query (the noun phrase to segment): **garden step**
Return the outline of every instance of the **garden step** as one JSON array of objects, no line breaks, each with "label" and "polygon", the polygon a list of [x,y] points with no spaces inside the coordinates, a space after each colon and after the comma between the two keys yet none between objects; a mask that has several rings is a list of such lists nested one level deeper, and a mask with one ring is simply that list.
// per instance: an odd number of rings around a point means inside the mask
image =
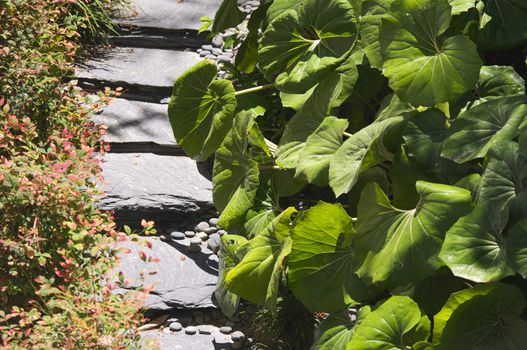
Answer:
[{"label": "garden step", "polygon": [[222,1],[223,0],[135,0],[131,0],[131,5],[135,13],[122,14],[123,18],[116,20],[119,25],[131,25],[141,27],[159,28],[171,30],[186,29],[199,29],[202,25],[199,18],[206,16],[213,18]]},{"label": "garden step", "polygon": [[[127,241],[120,243],[120,247],[129,249],[129,254],[122,253],[120,265],[116,270],[122,272],[128,283],[125,288],[120,288],[116,292],[124,292],[146,286],[151,286],[152,290],[147,297],[145,304],[145,309],[155,313],[175,309],[183,309],[216,308],[212,300],[217,280],[218,270],[218,257],[205,246],[197,253],[188,253],[187,248],[189,244],[189,239],[178,241],[163,242],[157,237],[142,237],[140,241],[147,241],[151,245],[150,249],[137,242]],[[160,259],[157,263],[152,262],[146,263],[140,258],[139,251],[144,251],[148,256]],[[144,268],[145,273],[142,277],[141,272]]]},{"label": "garden step", "polygon": [[175,141],[168,117],[166,104],[159,104],[128,100],[121,98],[114,98],[109,106],[104,107],[100,112],[92,117],[93,121],[107,126],[107,133],[104,137],[104,140],[112,145],[112,151],[115,149],[126,150],[129,152],[142,152],[155,149],[151,146],[157,146],[161,149],[173,149],[181,155],[182,151]]},{"label": "garden step", "polygon": [[105,155],[102,167],[105,183],[101,185],[101,189],[107,193],[106,197],[100,199],[98,205],[103,210],[114,210],[119,223],[137,222],[143,218],[162,223],[183,220],[189,216],[198,216],[213,212],[211,183],[205,170],[190,158],[182,156],[170,156],[148,153],[109,153]]},{"label": "garden step", "polygon": [[118,46],[148,48],[171,49],[196,49],[209,42],[205,33],[200,34],[195,30],[188,29],[172,30],[168,30],[160,28],[148,28],[146,27],[132,28],[121,27],[118,31],[118,35],[111,37],[112,44]]},{"label": "garden step", "polygon": [[[175,79],[189,68],[201,60],[200,56],[195,52],[156,49],[136,48],[127,48],[117,47],[103,52],[97,57],[77,65],[75,76],[79,81],[79,85],[83,87],[92,85],[96,88],[105,86],[114,87],[122,86],[125,90],[130,89],[140,100],[152,100],[152,98],[142,98],[142,94],[152,94],[165,97],[170,95]],[[161,99],[153,99],[157,101]]]}]

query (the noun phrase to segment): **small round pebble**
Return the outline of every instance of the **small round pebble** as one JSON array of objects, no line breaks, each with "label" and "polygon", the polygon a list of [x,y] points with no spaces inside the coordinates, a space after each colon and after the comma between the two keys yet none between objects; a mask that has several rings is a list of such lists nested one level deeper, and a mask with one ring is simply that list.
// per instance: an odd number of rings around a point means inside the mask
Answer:
[{"label": "small round pebble", "polygon": [[210,219],[209,220],[209,224],[212,226],[217,226],[218,224],[218,218],[212,218]]},{"label": "small round pebble", "polygon": [[195,232],[199,232],[204,230],[205,229],[209,228],[210,226],[208,222],[207,222],[204,221],[197,224],[194,229]]},{"label": "small round pebble", "polygon": [[196,327],[192,326],[189,326],[185,328],[185,333],[189,335],[193,335],[197,333],[197,331]]},{"label": "small round pebble", "polygon": [[169,329],[172,331],[181,331],[183,328],[182,324],[178,322],[172,322],[171,324],[170,322]]},{"label": "small round pebble", "polygon": [[207,45],[203,45],[202,48],[203,50],[212,51],[213,47],[212,45],[208,44]]},{"label": "small round pebble", "polygon": [[167,236],[163,235],[160,235],[159,237],[161,241],[165,242],[169,240]]},{"label": "small round pebble", "polygon": [[232,331],[232,327],[228,326],[224,326],[219,329],[221,333],[226,334],[230,334]]},{"label": "small round pebble", "polygon": [[193,231],[185,231],[185,233],[184,233],[187,238],[193,238],[195,236],[195,232]]},{"label": "small round pebble", "polygon": [[183,232],[175,231],[173,232],[171,232],[170,235],[173,240],[181,240],[185,238],[186,237],[184,233]]},{"label": "small round pebble", "polygon": [[201,252],[202,248],[201,249],[201,245],[191,245],[187,247],[187,251],[191,253],[196,253]]},{"label": "small round pebble", "polygon": [[204,232],[197,232],[195,238],[199,238],[203,241],[206,241],[208,238],[208,234]]},{"label": "small round pebble", "polygon": [[217,232],[218,228],[217,230],[217,227],[211,227],[207,228],[201,231],[206,233],[209,234]]},{"label": "small round pebble", "polygon": [[231,339],[235,342],[241,342],[241,343],[245,342],[246,338],[243,332],[239,331],[235,331],[231,333]]},{"label": "small round pebble", "polygon": [[218,230],[217,233],[221,236],[225,235],[226,234],[228,233],[226,231],[221,229],[222,230]]},{"label": "small round pebble", "polygon": [[211,54],[210,55],[206,55],[205,58],[208,59],[215,60],[216,58],[217,57]]},{"label": "small round pebble", "polygon": [[199,54],[201,57],[205,57],[205,56],[213,54],[211,53],[213,52],[206,50],[201,50],[203,51],[199,52]]},{"label": "small round pebble", "polygon": [[209,335],[212,334],[212,330],[210,326],[206,325],[201,325],[197,327],[198,329],[199,334]]},{"label": "small round pebble", "polygon": [[221,240],[220,235],[216,233],[214,233],[210,235],[208,240],[207,241],[207,246],[212,252],[216,253],[218,252],[220,248]]},{"label": "small round pebble", "polygon": [[194,237],[190,239],[190,245],[200,245],[202,241],[202,239],[198,237]]}]

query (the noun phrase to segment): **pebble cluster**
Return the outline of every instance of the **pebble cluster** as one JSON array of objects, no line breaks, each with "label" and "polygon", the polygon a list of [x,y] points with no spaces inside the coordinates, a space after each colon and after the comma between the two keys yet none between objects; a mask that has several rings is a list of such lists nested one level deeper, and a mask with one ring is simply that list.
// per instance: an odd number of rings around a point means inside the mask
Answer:
[{"label": "pebble cluster", "polygon": [[214,253],[217,254],[220,248],[221,240],[221,236],[222,236],[228,233],[218,226],[218,218],[212,218],[207,221],[203,221],[194,226],[193,230],[170,230],[168,235],[163,235],[159,238],[164,241],[172,240],[177,241],[188,240],[189,244],[186,250],[190,253],[200,253],[205,246]]},{"label": "pebble cluster", "polygon": [[[223,79],[228,78],[228,73],[225,69],[225,65],[233,65],[234,63],[238,47],[230,48],[226,48],[224,45],[228,37],[234,36],[238,38],[244,38],[248,33],[245,22],[235,28],[230,28],[214,37],[211,44],[206,44],[197,50],[197,52],[201,57],[218,62],[219,69],[218,78]],[[248,16],[260,6],[260,1],[254,0],[250,0],[242,3],[239,2],[239,7],[241,11],[247,13]]]},{"label": "pebble cluster", "polygon": [[239,349],[250,348],[253,343],[253,339],[249,338],[242,332],[238,330],[234,330],[241,322],[240,317],[235,316],[229,320],[222,315],[220,311],[216,310],[209,311],[195,310],[190,313],[181,313],[167,319],[163,327],[162,332],[166,334],[172,334],[182,332],[187,335],[210,335],[214,336],[214,343],[217,349]]}]

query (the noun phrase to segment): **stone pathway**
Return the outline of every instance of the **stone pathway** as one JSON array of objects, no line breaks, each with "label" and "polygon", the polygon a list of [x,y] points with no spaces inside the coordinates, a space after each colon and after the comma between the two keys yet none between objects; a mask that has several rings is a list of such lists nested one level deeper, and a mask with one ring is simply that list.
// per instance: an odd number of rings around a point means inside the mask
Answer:
[{"label": "stone pathway", "polygon": [[[108,126],[105,140],[110,143],[111,151],[106,156],[102,165],[105,183],[101,185],[107,196],[99,201],[101,209],[114,211],[118,224],[136,226],[142,219],[155,220],[159,236],[144,238],[153,246],[148,255],[161,259],[159,263],[144,265],[137,252],[146,248],[130,242],[124,243],[132,252],[123,255],[120,269],[130,282],[121,292],[143,285],[154,285],[145,305],[149,313],[163,320],[161,327],[142,332],[143,338],[154,337],[164,349],[209,350],[249,348],[251,342],[242,334],[232,330],[238,326],[233,320],[227,320],[216,307],[214,293],[218,272],[217,252],[220,236],[226,233],[216,226],[215,211],[212,203],[210,165],[198,163],[187,157],[175,141],[167,117],[167,103],[175,78],[210,52],[225,59],[234,57],[232,50],[223,51],[207,42],[204,35],[198,35],[197,30],[201,25],[199,18],[203,16],[213,17],[222,0],[131,0],[137,15],[124,14],[118,21],[121,35],[113,39],[115,46],[77,67],[76,74],[80,86],[91,93],[107,87],[123,87],[123,94],[93,119]],[[250,4],[241,7],[247,12]],[[139,277],[144,268],[147,273]]]}]

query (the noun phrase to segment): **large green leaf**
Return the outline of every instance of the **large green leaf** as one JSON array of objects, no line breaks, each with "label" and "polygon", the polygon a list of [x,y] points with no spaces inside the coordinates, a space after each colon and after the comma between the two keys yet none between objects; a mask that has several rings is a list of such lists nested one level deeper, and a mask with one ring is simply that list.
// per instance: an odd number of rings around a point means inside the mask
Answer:
[{"label": "large green leaf", "polygon": [[480,99],[484,99],[483,101],[501,97],[525,94],[525,80],[510,66],[482,66],[480,73],[480,77],[476,86],[475,95]]},{"label": "large green leaf", "polygon": [[417,191],[420,197],[416,207],[410,210],[403,210],[393,207],[384,192],[375,184],[370,184],[363,192],[359,205],[355,249],[357,256],[357,272],[361,278],[372,283],[383,283],[390,287],[397,287],[412,283],[420,282],[432,274],[443,265],[438,256],[445,233],[456,221],[460,217],[469,212],[471,204],[471,195],[469,191],[451,186],[418,181],[416,185]]},{"label": "large green leaf", "polygon": [[311,311],[319,311],[332,312],[344,309],[347,305],[360,301],[368,300],[373,294],[372,288],[364,285],[354,272],[354,259],[351,247],[353,232],[352,221],[340,204],[331,204],[320,202],[315,206],[303,212],[297,220],[292,233],[293,244],[291,253],[288,259],[288,278],[289,286],[297,298]]},{"label": "large green leaf", "polygon": [[327,79],[320,83],[301,109],[289,120],[285,127],[277,152],[277,158],[276,162],[281,168],[290,169],[295,169],[298,163],[300,153],[304,147],[307,139],[319,126],[330,111],[331,102],[339,92],[339,85],[340,79],[339,75],[335,73],[330,75]]},{"label": "large green leaf", "polygon": [[446,116],[441,112],[436,109],[427,109],[429,110],[417,114],[410,119],[403,135],[406,146],[407,154],[425,167],[429,171],[438,165],[442,144],[446,135]]},{"label": "large green leaf", "polygon": [[448,0],[450,5],[452,6],[452,15],[457,15],[467,11],[470,9],[475,7],[475,0]]},{"label": "large green leaf", "polygon": [[524,218],[523,220],[519,221],[509,230],[506,244],[505,249],[507,252],[509,263],[512,269],[519,273],[524,279],[527,278],[527,219]]},{"label": "large green leaf", "polygon": [[276,18],[287,10],[294,9],[298,12],[301,7],[304,0],[273,0],[267,11],[267,21],[272,22]]},{"label": "large green leaf", "polygon": [[443,267],[433,275],[414,287],[411,295],[412,299],[418,303],[420,308],[430,316],[438,313],[452,294],[467,287],[463,279],[455,277],[447,267]]},{"label": "large green leaf", "polygon": [[448,29],[451,19],[451,8],[447,0],[402,0],[392,3],[391,14],[396,18],[383,18],[380,35],[381,52],[385,61],[383,66],[384,74],[388,77],[390,86],[401,99],[416,106],[434,106],[441,103],[454,101],[475,87],[482,62],[477,53],[476,46],[467,36],[455,36],[444,39],[440,36]]},{"label": "large green leaf", "polygon": [[426,317],[422,317],[418,305],[408,297],[402,296],[393,296],[377,308],[369,313],[357,327],[351,341],[345,350],[393,350],[397,349],[404,350],[409,349],[415,343],[419,341],[423,341],[428,338],[430,330],[430,323]]},{"label": "large green leaf", "polygon": [[492,146],[501,141],[511,140],[519,135],[519,127],[527,116],[527,96],[512,96],[492,100],[479,105],[461,114],[453,123],[449,131],[449,135],[445,141],[442,156],[459,163],[465,162],[474,159],[484,157]]},{"label": "large green leaf", "polygon": [[329,171],[329,183],[334,192],[337,197],[350,191],[357,181],[359,174],[369,168],[392,158],[392,154],[384,147],[383,140],[384,134],[392,128],[402,123],[405,119],[401,117],[395,117],[371,124],[350,137],[341,146],[330,160]]},{"label": "large green leaf", "polygon": [[481,28],[477,36],[478,46],[488,50],[501,50],[508,51],[522,46],[527,43],[527,23],[524,18],[527,18],[527,3],[523,0],[480,0],[484,5],[484,9],[481,21]]},{"label": "large green leaf", "polygon": [[226,80],[215,80],[217,73],[216,63],[208,60],[203,60],[179,76],[175,82],[173,92],[168,109],[168,113],[173,132],[177,142],[190,156],[205,159],[218,149],[232,126],[233,119],[237,105],[234,89],[231,82]]},{"label": "large green leaf", "polygon": [[504,284],[482,285],[453,294],[443,308],[434,318],[434,335],[433,340],[438,350],[465,350],[469,349],[488,350],[521,350],[527,348],[527,322],[519,317],[525,306],[525,297],[516,287]]},{"label": "large green leaf", "polygon": [[489,161],[483,174],[481,180],[479,194],[479,201],[490,203],[495,210],[505,206],[509,208],[512,220],[527,217],[527,159],[520,155],[518,143],[510,141],[497,143],[489,152]]},{"label": "large green leaf", "polygon": [[228,273],[240,260],[236,253],[240,246],[248,241],[243,237],[234,235],[224,235],[221,239],[221,243],[219,257],[219,269],[218,282],[216,286],[215,295],[222,312],[228,317],[232,317],[236,313],[240,299],[237,295],[229,291],[224,279]]},{"label": "large green leaf", "polygon": [[353,10],[348,0],[306,0],[301,8],[287,10],[274,19],[263,34],[259,50],[259,64],[265,76],[270,80],[275,81],[276,86],[282,91],[292,93],[304,93],[319,81],[338,64],[345,58],[345,54],[351,49],[356,39],[356,26],[354,22]]},{"label": "large green leaf", "polygon": [[315,336],[314,350],[346,350],[347,345],[351,340],[357,326],[371,311],[369,305],[358,310],[357,314],[351,314],[350,310],[345,310],[329,315],[317,328]]},{"label": "large green leaf", "polygon": [[507,223],[507,219],[500,209],[492,207],[489,203],[481,203],[470,214],[462,218],[447,232],[443,246],[440,253],[441,258],[453,272],[456,276],[477,282],[484,282],[497,281],[514,273],[507,261],[504,232]]},{"label": "large green leaf", "polygon": [[259,185],[259,170],[258,163],[250,158],[248,151],[250,130],[254,124],[254,119],[250,111],[237,114],[233,128],[221,147],[216,153],[213,171],[213,198],[216,208],[221,212],[220,221],[220,225],[226,229],[230,228],[237,225],[243,225],[246,212],[253,206]]},{"label": "large green leaf", "polygon": [[296,169],[296,176],[304,176],[308,182],[321,186],[327,186],[329,173],[330,160],[340,147],[342,145],[343,135],[349,123],[346,119],[341,119],[333,117],[326,117],[319,127],[307,139],[304,147],[300,154],[298,165]]},{"label": "large green leaf", "polygon": [[389,16],[390,5],[395,0],[367,0],[363,2],[362,13],[359,30],[361,38],[360,43],[362,47],[361,48],[365,53],[371,66],[375,68],[382,69],[383,59],[380,51],[379,34],[382,19]]},{"label": "large green leaf", "polygon": [[284,261],[291,250],[291,239],[288,234],[291,228],[291,216],[297,211],[293,208],[289,208],[273,220],[266,229],[239,248],[244,254],[243,258],[240,263],[230,270],[226,277],[226,282],[230,291],[256,304],[262,304],[266,303],[272,306],[276,300],[278,292],[278,286],[282,272],[284,268]]},{"label": "large green leaf", "polygon": [[223,1],[216,13],[215,16],[212,27],[212,33],[219,33],[225,31],[226,29],[233,28],[237,26],[244,20],[246,16],[238,7],[237,0],[223,0]]}]

